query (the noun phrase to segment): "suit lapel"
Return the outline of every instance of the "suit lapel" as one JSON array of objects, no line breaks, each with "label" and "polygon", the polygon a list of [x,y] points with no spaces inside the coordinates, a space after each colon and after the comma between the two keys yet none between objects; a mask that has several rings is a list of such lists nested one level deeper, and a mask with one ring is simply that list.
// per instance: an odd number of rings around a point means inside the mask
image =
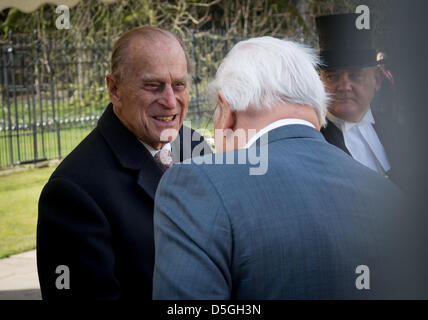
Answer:
[{"label": "suit lapel", "polygon": [[375,110],[372,109],[373,119],[374,117],[375,122],[373,125],[373,127],[381,142],[384,148],[388,155],[388,145],[385,140],[385,133],[384,122],[382,122],[386,119],[385,115],[378,114]]},{"label": "suit lapel", "polygon": [[173,160],[174,163],[178,163],[181,162],[181,155],[183,142],[182,141],[183,137],[182,136],[182,128],[181,128],[178,136],[171,144],[171,156]]},{"label": "suit lapel", "polygon": [[[387,138],[385,126],[385,124],[387,117],[385,114],[381,114],[372,109],[373,119],[374,117],[375,122],[373,126],[374,129],[384,149],[389,161],[391,168],[387,173],[387,177],[391,177],[392,173],[392,171],[395,165],[394,160],[391,156],[392,154],[391,150],[392,146],[389,143],[391,140]],[[396,141],[392,142],[396,144]],[[398,127],[396,126],[390,126],[393,127]]]},{"label": "suit lapel", "polygon": [[334,123],[327,119],[327,126],[321,129],[321,132],[329,143],[341,149],[349,155],[351,156],[351,155],[345,144],[343,134],[342,132]]},{"label": "suit lapel", "polygon": [[159,182],[163,173],[159,166],[157,165],[149,151],[141,143],[120,121],[113,112],[112,104],[109,104],[99,121],[97,126],[101,133],[122,167],[133,170],[138,185],[153,199]]},{"label": "suit lapel", "polygon": [[[321,129],[321,133],[322,133],[327,141],[332,144],[338,147],[344,151],[351,156],[351,155],[344,142],[343,133],[334,123],[327,119],[328,123],[326,127]],[[379,117],[372,109],[373,116],[375,120],[373,127],[375,131],[378,136],[381,143],[384,148],[389,160],[391,167],[391,169],[387,172],[387,176],[391,176],[393,165],[394,165],[391,160],[390,153],[390,149],[389,145],[385,143],[384,126],[383,128],[382,122],[377,121],[383,117]]]},{"label": "suit lapel", "polygon": [[174,163],[179,163],[180,161],[180,152],[179,145],[176,143],[171,143],[171,156],[173,160]]},{"label": "suit lapel", "polygon": [[137,182],[140,187],[143,188],[146,193],[154,200],[157,187],[159,183],[162,176],[163,172],[150,155],[151,159],[148,159],[142,169],[139,170]]},{"label": "suit lapel", "polygon": [[179,132],[179,136],[171,144],[171,155],[173,159],[174,163],[182,162],[192,157],[192,152],[197,146],[199,151],[200,149],[200,153],[198,152],[197,156],[203,156],[205,153],[205,151],[211,152],[209,145],[205,142],[203,137],[196,131],[186,126],[182,126]]}]

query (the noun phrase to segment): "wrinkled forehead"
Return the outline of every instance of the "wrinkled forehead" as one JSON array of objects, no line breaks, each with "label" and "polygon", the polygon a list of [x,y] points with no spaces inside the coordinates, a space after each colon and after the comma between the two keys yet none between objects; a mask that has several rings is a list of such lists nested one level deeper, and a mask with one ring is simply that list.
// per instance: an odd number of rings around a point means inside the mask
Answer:
[{"label": "wrinkled forehead", "polygon": [[149,37],[141,37],[133,39],[130,42],[127,49],[126,62],[136,62],[142,59],[151,60],[158,58],[161,58],[167,54],[172,54],[176,56],[178,61],[182,58],[185,59],[185,54],[183,49],[178,41],[174,37],[170,36],[166,36],[162,35],[161,37],[155,37],[157,38]]},{"label": "wrinkled forehead", "polygon": [[170,72],[171,76],[182,78],[188,75],[188,71],[187,60],[183,49],[178,41],[172,37],[151,41],[151,39],[139,39],[129,45],[127,54],[124,63],[126,65],[126,69],[132,74],[141,76],[143,74],[149,73],[157,75]]}]

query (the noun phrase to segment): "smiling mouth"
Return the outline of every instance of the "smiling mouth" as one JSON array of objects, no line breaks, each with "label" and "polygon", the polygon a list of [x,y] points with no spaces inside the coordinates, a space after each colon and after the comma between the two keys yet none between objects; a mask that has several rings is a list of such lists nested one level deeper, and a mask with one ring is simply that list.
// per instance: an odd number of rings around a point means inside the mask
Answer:
[{"label": "smiling mouth", "polygon": [[170,122],[174,120],[176,116],[177,115],[172,115],[174,116],[155,116],[154,118],[159,121],[166,122]]}]

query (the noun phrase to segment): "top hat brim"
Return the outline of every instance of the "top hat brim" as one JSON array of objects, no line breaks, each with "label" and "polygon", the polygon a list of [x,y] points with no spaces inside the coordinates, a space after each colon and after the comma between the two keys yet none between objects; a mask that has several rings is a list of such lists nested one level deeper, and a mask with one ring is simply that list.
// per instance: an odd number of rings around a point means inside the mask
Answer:
[{"label": "top hat brim", "polygon": [[361,68],[375,66],[384,62],[380,61],[376,61],[376,54],[375,50],[342,50],[340,51],[320,51],[320,58],[321,62],[320,67],[321,70],[331,70],[349,68]]},{"label": "top hat brim", "polygon": [[378,64],[376,57],[376,51],[373,45],[372,29],[360,29],[355,25],[359,15],[355,13],[349,13],[347,14],[338,14],[316,17],[317,30],[319,35],[319,41],[321,64],[321,69],[330,70],[345,68],[359,68],[373,66]]}]

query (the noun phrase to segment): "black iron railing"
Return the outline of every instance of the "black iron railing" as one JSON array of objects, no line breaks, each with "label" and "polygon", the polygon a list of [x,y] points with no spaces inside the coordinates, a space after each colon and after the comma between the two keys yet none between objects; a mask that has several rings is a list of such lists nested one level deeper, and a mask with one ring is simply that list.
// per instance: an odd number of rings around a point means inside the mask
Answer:
[{"label": "black iron railing", "polygon": [[[57,38],[40,38],[35,31],[34,34],[20,35],[9,34],[8,40],[0,44],[0,168],[27,163],[33,163],[45,160],[64,158],[94,127],[109,101],[108,93],[105,84],[105,76],[109,69],[109,62],[112,46],[111,41],[102,40],[94,44],[88,44],[84,41],[74,41]],[[239,38],[219,34],[191,33],[184,38],[193,62],[193,79],[188,117],[194,127],[212,129],[212,107],[206,97],[205,89],[208,83],[212,79],[221,60]]]}]

